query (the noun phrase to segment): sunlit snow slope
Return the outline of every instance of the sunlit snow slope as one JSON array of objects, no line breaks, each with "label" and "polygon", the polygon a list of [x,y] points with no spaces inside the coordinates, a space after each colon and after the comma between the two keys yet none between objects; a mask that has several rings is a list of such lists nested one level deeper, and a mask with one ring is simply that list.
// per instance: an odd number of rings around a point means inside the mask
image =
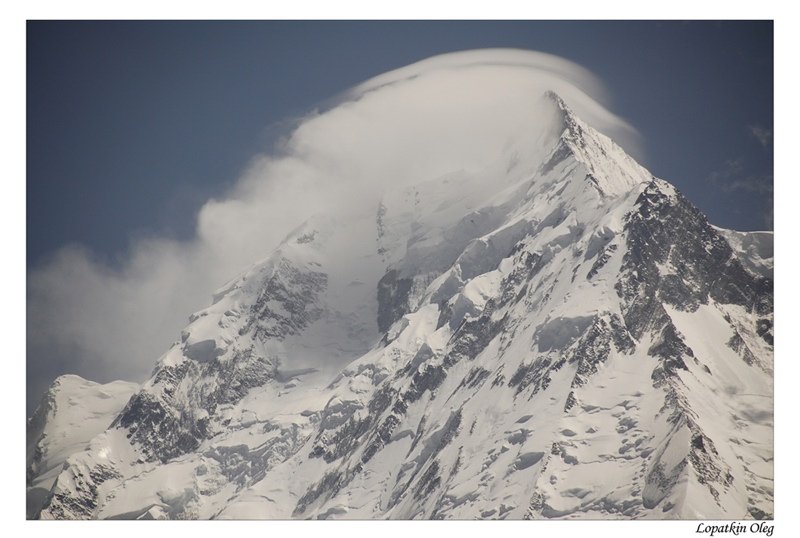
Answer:
[{"label": "sunlit snow slope", "polygon": [[133,383],[117,381],[103,385],[86,380],[74,375],[64,375],[55,381],[28,424],[26,461],[27,477],[28,517],[34,515],[40,508],[67,458],[74,453],[83,450],[93,438],[107,429],[131,397],[141,388]]},{"label": "sunlit snow slope", "polygon": [[579,120],[556,95],[548,94],[549,114],[533,147],[513,147],[483,170],[463,170],[387,193],[379,205],[341,217],[319,215],[291,234],[276,251],[216,293],[212,305],[198,313],[108,429],[67,460],[37,518],[704,518],[770,518],[773,511],[773,334],[771,234],[736,233],[717,229],[671,185],[653,177],[610,140]]}]

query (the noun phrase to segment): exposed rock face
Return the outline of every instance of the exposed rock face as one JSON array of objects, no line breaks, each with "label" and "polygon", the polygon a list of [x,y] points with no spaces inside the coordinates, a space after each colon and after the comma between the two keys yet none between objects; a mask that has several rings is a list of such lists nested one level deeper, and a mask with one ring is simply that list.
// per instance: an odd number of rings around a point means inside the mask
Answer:
[{"label": "exposed rock face", "polygon": [[[68,460],[38,516],[45,518],[717,518],[771,517],[772,511],[772,443],[773,299],[769,239],[715,229],[673,186],[650,175],[608,139],[589,128],[551,94],[555,123],[542,130],[556,133],[543,159],[520,164],[520,156],[479,173],[447,176],[387,195],[368,221],[349,223],[316,220],[297,231],[270,257],[217,294],[213,306],[194,315],[182,338],[160,359],[153,374],[105,432]],[[355,243],[367,246],[344,264],[336,253],[353,252]]]}]

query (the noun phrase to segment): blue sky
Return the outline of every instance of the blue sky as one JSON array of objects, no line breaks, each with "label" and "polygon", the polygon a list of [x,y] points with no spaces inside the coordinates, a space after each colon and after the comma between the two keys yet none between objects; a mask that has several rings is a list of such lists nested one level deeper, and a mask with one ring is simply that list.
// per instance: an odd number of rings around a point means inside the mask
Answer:
[{"label": "blue sky", "polygon": [[[326,106],[350,88],[374,76],[443,53],[497,47],[527,49],[556,55],[590,70],[603,84],[603,105],[638,131],[637,146],[626,147],[654,174],[674,184],[717,225],[742,230],[771,229],[773,189],[773,26],[771,22],[188,22],[79,22],[33,21],[27,23],[27,141],[28,413],[48,384],[61,373],[75,373],[102,383],[120,377],[139,382],[182,328],[189,313],[207,304],[209,294],[233,275],[221,269],[189,283],[175,283],[170,267],[186,268],[189,246],[196,234],[198,213],[211,198],[223,199],[237,183],[258,153],[266,153],[311,110]],[[52,333],[31,331],[31,326],[52,328]]]},{"label": "blue sky", "polygon": [[762,22],[232,22],[81,22],[33,21],[28,23],[27,245],[29,265],[35,265],[65,243],[78,242],[111,261],[125,252],[132,235],[168,234],[182,239],[193,235],[195,213],[209,197],[220,195],[234,182],[253,155],[264,150],[292,124],[285,121],[300,116],[348,88],[371,77],[441,53],[488,47],[524,48],[558,55],[591,70],[607,87],[607,106],[641,132],[645,155],[638,156],[653,173],[675,184],[718,225],[743,230],[771,228],[773,96],[772,22]]}]

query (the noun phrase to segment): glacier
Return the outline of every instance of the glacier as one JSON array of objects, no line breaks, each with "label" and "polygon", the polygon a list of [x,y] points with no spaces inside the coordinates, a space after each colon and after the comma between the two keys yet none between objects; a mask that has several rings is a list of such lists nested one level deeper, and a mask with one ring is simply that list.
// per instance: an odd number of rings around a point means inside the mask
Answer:
[{"label": "glacier", "polygon": [[[73,376],[58,379],[28,427],[28,517],[44,519],[765,519],[773,517],[773,338],[772,233],[727,231],[713,226],[673,185],[650,174],[613,141],[581,120],[559,96],[549,91],[538,99],[541,116],[525,146],[510,145],[489,163],[411,182],[386,192],[377,204],[365,203],[338,214],[318,213],[289,234],[275,250],[214,293],[210,306],[195,313],[143,385],[96,386]],[[88,386],[96,392],[79,403],[53,405],[45,402],[69,401]],[[84,415],[98,419],[76,430]]]}]

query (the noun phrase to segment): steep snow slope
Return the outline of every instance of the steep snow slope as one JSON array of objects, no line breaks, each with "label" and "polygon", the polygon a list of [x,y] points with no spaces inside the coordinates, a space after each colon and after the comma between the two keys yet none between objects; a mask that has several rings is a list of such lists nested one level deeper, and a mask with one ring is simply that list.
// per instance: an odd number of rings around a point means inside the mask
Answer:
[{"label": "steep snow slope", "polygon": [[54,484],[41,518],[763,518],[772,514],[772,288],[766,239],[717,230],[670,184],[654,178],[611,141],[576,118],[556,95],[548,94],[549,113],[532,148],[511,147],[483,170],[460,170],[386,194],[378,207],[341,216],[317,216],[291,234],[275,252],[215,294],[213,305],[193,316],[190,324],[108,430],[93,439],[88,451],[74,454]]},{"label": "steep snow slope", "polygon": [[715,228],[730,244],[740,262],[749,270],[766,277],[772,278],[773,272],[774,241],[772,232],[740,232]]},{"label": "steep snow slope", "polygon": [[29,518],[40,510],[45,499],[64,463],[69,456],[84,449],[92,438],[106,430],[129,400],[141,387],[137,384],[117,381],[103,385],[86,380],[74,375],[64,375],[55,381],[27,425],[27,452],[26,457],[27,479],[27,510]]}]

